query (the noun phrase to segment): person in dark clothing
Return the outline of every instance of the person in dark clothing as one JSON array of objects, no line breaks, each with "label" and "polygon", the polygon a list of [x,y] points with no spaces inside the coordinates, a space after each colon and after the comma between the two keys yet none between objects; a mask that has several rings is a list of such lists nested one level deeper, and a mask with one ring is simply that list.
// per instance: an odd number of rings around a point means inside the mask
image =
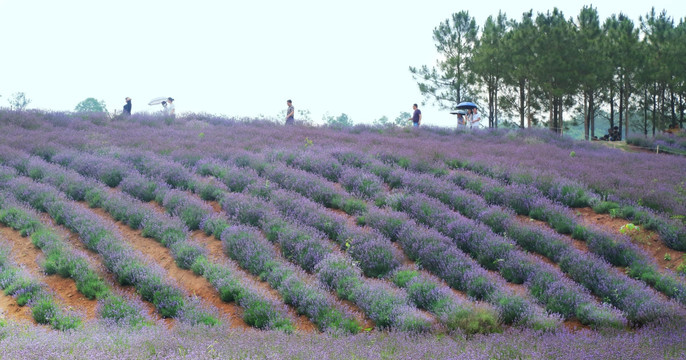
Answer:
[{"label": "person in dark clothing", "polygon": [[126,104],[123,107],[123,114],[126,115],[131,115],[132,106],[131,99],[130,97],[126,97],[125,100],[126,100]]},{"label": "person in dark clothing", "polygon": [[621,141],[621,134],[619,130],[618,126],[614,126],[612,130],[611,141]]},{"label": "person in dark clothing", "polygon": [[413,125],[413,127],[417,128],[421,124],[422,116],[421,112],[418,108],[417,104],[413,104],[413,113],[412,118],[408,119],[412,121]]},{"label": "person in dark clothing", "polygon": [[287,106],[288,106],[286,118],[286,125],[294,125],[294,108],[292,104],[292,102],[289,98],[289,100],[287,100]]}]

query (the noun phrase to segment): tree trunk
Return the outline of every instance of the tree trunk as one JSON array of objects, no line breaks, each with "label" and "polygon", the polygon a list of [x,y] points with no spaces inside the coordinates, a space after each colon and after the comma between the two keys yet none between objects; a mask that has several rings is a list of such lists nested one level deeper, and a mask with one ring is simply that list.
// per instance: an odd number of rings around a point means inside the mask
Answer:
[{"label": "tree trunk", "polygon": [[591,135],[590,133],[591,139],[595,137],[594,129],[595,131],[595,107],[594,96],[593,92],[591,92],[589,98],[589,123],[591,127]]},{"label": "tree trunk", "polygon": [[561,96],[558,100],[558,105],[559,109],[558,116],[558,125],[559,131],[558,129],[558,134],[562,135],[564,131],[563,126],[564,128],[563,117],[563,99]]},{"label": "tree trunk", "polygon": [[589,141],[589,133],[590,115],[588,103],[589,102],[587,92],[584,92],[583,110],[584,116],[584,134],[585,140]]},{"label": "tree trunk", "polygon": [[548,129],[550,129],[550,131],[555,131],[555,100],[553,99],[553,95],[551,94],[548,100],[550,101],[550,114],[548,117]]},{"label": "tree trunk", "polygon": [[653,102],[652,113],[652,135],[653,139],[655,137],[656,123],[657,118],[656,120],[657,113],[656,115],[657,107],[657,84],[654,84]]},{"label": "tree trunk", "polygon": [[644,88],[644,137],[647,138],[648,130],[648,125],[647,121],[648,117],[647,111],[648,103],[648,99],[647,88],[648,87]]},{"label": "tree trunk", "polygon": [[610,95],[610,118],[609,120],[610,124],[610,128],[613,128],[614,126],[614,114],[615,116],[614,107],[614,88],[611,88]]},{"label": "tree trunk", "polygon": [[623,127],[624,104],[624,91],[623,87],[620,87],[619,102],[620,100],[619,107],[619,133],[620,139],[618,140],[621,140],[622,133]]},{"label": "tree trunk", "polygon": [[[520,112],[520,127],[524,129],[525,123],[524,125],[525,115],[525,82],[522,78],[519,83],[519,88],[520,94],[519,98],[520,106],[519,108]],[[530,122],[529,125],[530,127]]]},{"label": "tree trunk", "polygon": [[630,85],[628,82],[625,86],[625,99],[624,103],[625,107],[625,113],[624,111],[625,117],[625,140],[628,139],[630,128],[630,116],[629,107],[630,93],[629,88],[630,90]]}]

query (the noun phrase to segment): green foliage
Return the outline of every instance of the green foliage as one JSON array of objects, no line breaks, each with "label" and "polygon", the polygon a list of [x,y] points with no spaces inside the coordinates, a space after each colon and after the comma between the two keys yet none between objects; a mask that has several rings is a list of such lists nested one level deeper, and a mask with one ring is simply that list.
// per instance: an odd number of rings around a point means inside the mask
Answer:
[{"label": "green foliage", "polygon": [[322,119],[326,125],[334,127],[352,127],[354,124],[347,114],[343,113],[336,117],[331,115],[325,114]]},{"label": "green foliage", "polygon": [[12,95],[8,100],[11,109],[13,110],[22,111],[26,109],[26,108],[32,101],[31,99],[27,98],[24,92],[19,92],[12,94]]},{"label": "green foliage", "polygon": [[425,64],[421,68],[411,67],[409,69],[414,79],[418,81],[419,90],[425,98],[433,101],[443,108],[451,108],[468,99],[474,99],[477,92],[474,75],[469,66],[473,55],[473,50],[477,42],[478,27],[474,19],[469,15],[468,11],[463,11],[452,14],[451,18],[442,22],[434,29],[433,36],[436,48],[440,55],[437,67],[430,68]]},{"label": "green foliage", "polygon": [[106,107],[104,100],[98,100],[94,98],[90,97],[77,104],[74,110],[76,112],[83,112],[92,113],[90,112],[100,113],[107,112]]}]

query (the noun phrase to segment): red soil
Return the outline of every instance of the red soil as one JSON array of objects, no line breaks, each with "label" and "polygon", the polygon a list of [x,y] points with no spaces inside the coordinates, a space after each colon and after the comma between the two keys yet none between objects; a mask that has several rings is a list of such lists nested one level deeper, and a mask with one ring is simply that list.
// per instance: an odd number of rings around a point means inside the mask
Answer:
[{"label": "red soil", "polygon": [[[172,279],[183,289],[190,295],[195,295],[217,308],[228,323],[233,327],[247,329],[251,328],[240,318],[242,311],[236,304],[223,302],[220,298],[215,288],[204,278],[193,273],[192,271],[179,268],[176,264],[168,249],[153,239],[141,236],[141,230],[134,230],[117,220],[115,224],[122,235],[128,242],[131,246],[159,265],[167,272],[167,276]],[[89,210],[109,222],[114,222],[103,209],[98,208]]]},{"label": "red soil", "polygon": [[[669,269],[674,270],[680,263],[686,253],[668,248],[661,240],[659,235],[654,231],[647,230],[640,226],[640,231],[630,231],[629,237],[648,254],[652,257],[659,266],[660,269]],[[624,219],[611,217],[609,214],[596,214],[590,207],[584,208],[574,209],[580,216],[584,224],[594,224],[614,234],[621,235],[620,228],[630,222]],[[667,257],[672,260],[666,260]]]},{"label": "red soil", "polygon": [[61,302],[68,309],[75,310],[84,314],[86,320],[91,320],[95,318],[96,314],[97,301],[88,299],[76,289],[76,284],[72,279],[64,278],[58,275],[45,275],[37,260],[42,256],[41,250],[33,245],[29,237],[23,237],[17,232],[8,227],[0,226],[0,234],[12,244],[13,250],[13,257],[16,262],[27,269],[31,274],[47,284],[48,288],[55,294],[56,300]]},{"label": "red soil", "polygon": [[108,284],[112,288],[133,298],[139,298],[143,303],[150,318],[156,321],[162,321],[170,328],[176,324],[176,320],[172,318],[162,318],[157,312],[154,305],[150,302],[144,301],[137,294],[136,289],[132,286],[123,286],[119,285],[115,277],[111,272],[107,271],[102,264],[102,259],[100,255],[86,247],[80,240],[78,235],[67,229],[62,226],[54,224],[49,215],[42,213],[40,215],[42,223],[47,224],[64,237],[67,242],[76,249],[81,250],[86,256],[87,260],[91,266]]}]

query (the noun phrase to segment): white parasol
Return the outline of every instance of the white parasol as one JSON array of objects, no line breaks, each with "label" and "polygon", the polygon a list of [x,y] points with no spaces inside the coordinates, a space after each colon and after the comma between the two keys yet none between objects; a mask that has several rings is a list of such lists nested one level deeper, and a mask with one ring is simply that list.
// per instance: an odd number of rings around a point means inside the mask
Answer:
[{"label": "white parasol", "polygon": [[167,97],[158,97],[149,101],[148,105],[158,105],[162,103],[163,101],[167,101]]}]

